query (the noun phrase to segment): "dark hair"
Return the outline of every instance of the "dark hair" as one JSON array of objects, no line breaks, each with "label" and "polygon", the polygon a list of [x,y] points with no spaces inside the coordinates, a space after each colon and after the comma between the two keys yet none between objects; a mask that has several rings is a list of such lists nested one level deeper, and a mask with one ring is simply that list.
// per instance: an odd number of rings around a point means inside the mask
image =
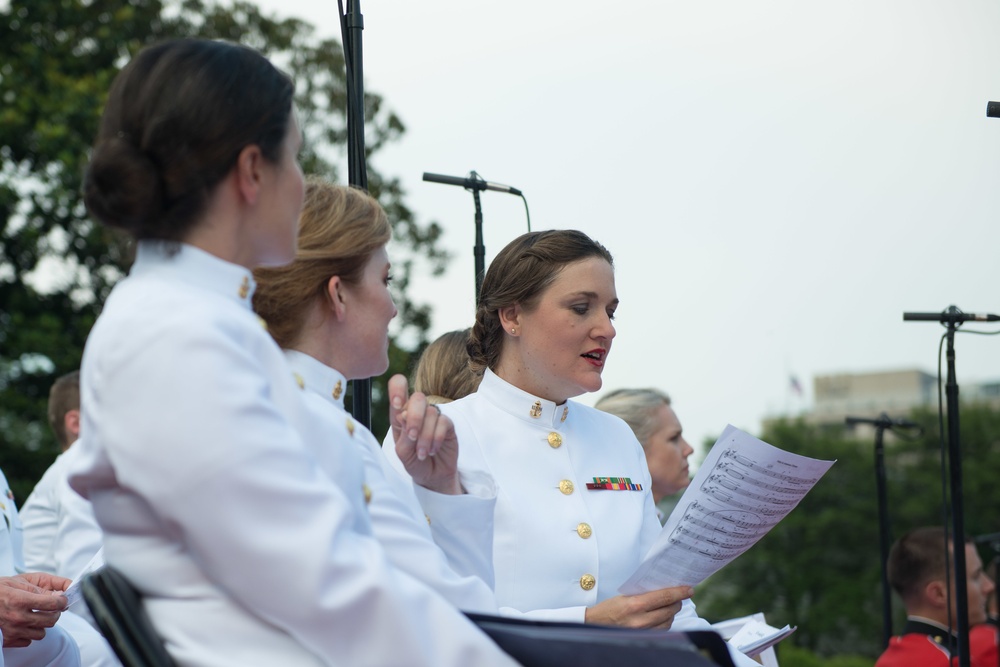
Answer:
[{"label": "dark hair", "polygon": [[499,361],[504,340],[504,334],[499,317],[499,309],[519,304],[526,309],[531,309],[537,302],[538,298],[566,265],[592,257],[603,259],[613,266],[613,258],[607,249],[580,231],[572,230],[550,230],[527,233],[515,239],[500,251],[487,270],[481,286],[475,321],[468,345],[471,366],[479,375],[487,368],[494,369]]},{"label": "dark hair", "polygon": [[[887,577],[891,585],[905,602],[918,595],[927,583],[937,580],[946,581],[945,555],[947,549],[952,561],[957,557],[964,558],[964,554],[955,555],[955,551],[951,548],[952,540],[946,540],[945,530],[941,527],[925,527],[912,530],[901,537],[893,544],[887,559]],[[962,543],[970,543],[967,537]]]},{"label": "dark hair", "polygon": [[347,284],[358,284],[362,279],[365,266],[376,251],[391,239],[391,228],[387,215],[376,199],[364,191],[353,187],[335,185],[317,177],[310,177],[306,183],[303,207],[301,212],[296,259],[291,263],[281,267],[259,268],[253,271],[257,285],[253,298],[254,311],[267,322],[268,330],[280,347],[288,349],[298,342],[310,312],[317,299],[328,299],[327,284],[331,277],[338,276]]},{"label": "dark hair", "polygon": [[71,444],[68,440],[68,434],[66,430],[65,417],[70,410],[80,410],[80,371],[73,371],[60,377],[55,381],[50,389],[47,410],[48,421],[55,434],[60,447],[64,450]]},{"label": "dark hair", "polygon": [[245,46],[219,41],[184,39],[158,43],[141,51],[118,73],[111,87],[83,187],[85,202],[91,214],[106,225],[122,228],[138,238],[181,240],[204,209],[210,192],[232,169],[241,151],[248,145],[258,145],[266,160],[278,162],[291,117],[294,85],[290,78],[275,68],[263,55]]},{"label": "dark hair", "polygon": [[442,403],[456,400],[477,391],[482,377],[472,372],[467,349],[471,329],[467,329],[452,331],[441,335],[426,347],[420,357],[412,377],[413,390],[426,394],[430,403]]}]

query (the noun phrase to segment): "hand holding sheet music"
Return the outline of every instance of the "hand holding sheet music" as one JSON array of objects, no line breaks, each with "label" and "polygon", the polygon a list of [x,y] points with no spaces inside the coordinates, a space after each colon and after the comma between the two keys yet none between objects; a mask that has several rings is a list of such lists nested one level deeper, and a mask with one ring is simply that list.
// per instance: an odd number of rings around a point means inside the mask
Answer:
[{"label": "hand holding sheet music", "polygon": [[664,526],[657,540],[636,571],[618,590],[630,595],[672,586],[698,584],[746,551],[787,515],[835,462],[817,460],[783,451],[729,425],[715,444]]}]

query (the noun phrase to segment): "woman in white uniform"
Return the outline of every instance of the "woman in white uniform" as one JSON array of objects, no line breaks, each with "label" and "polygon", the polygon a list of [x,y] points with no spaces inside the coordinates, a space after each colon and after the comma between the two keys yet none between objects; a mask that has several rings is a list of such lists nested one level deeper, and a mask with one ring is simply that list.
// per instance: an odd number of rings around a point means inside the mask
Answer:
[{"label": "woman in white uniform", "polygon": [[181,665],[433,665],[510,664],[510,660],[439,595],[387,563],[364,510],[362,466],[346,446],[336,476],[321,468],[316,456],[320,443],[347,437],[345,431],[321,432],[304,416],[302,395],[280,351],[251,310],[252,268],[286,263],[294,259],[304,180],[296,159],[301,140],[293,109],[294,84],[253,49],[218,41],[178,39],[144,49],[122,71],[112,85],[85,180],[85,200],[92,215],[106,225],[124,229],[138,239],[137,258],[129,276],[115,287],[87,342],[82,367],[83,418],[80,459],[70,476],[72,486],[91,501],[104,535],[106,560],[142,591],[145,606],[171,655]]},{"label": "woman in white uniform", "polygon": [[[418,484],[389,467],[376,438],[345,411],[344,398],[349,380],[382,375],[388,367],[388,326],[397,313],[389,288],[391,270],[386,248],[392,232],[386,213],[374,198],[363,191],[310,178],[307,183],[300,223],[297,257],[290,265],[255,270],[254,308],[280,346],[320,420],[329,423],[331,429],[349,422],[353,429],[348,441],[365,462],[365,481],[373,530],[393,564],[429,585],[461,609],[492,614],[498,610],[492,590],[492,524],[496,493],[491,479],[479,474],[460,479],[456,469],[457,453],[449,420],[441,418],[442,435],[451,434],[451,445],[422,461],[410,456]],[[403,409],[407,414],[425,411],[423,396],[415,394]],[[330,443],[321,459],[335,464],[344,443]],[[426,426],[429,436],[438,427],[436,410],[430,409]],[[405,437],[405,429],[398,432],[400,447],[412,450],[416,443]],[[398,400],[405,401],[405,379],[398,375],[393,384],[403,382]]]},{"label": "woman in white uniform", "polygon": [[[537,617],[639,627],[706,628],[708,624],[696,616],[689,587],[669,588],[634,596],[617,595],[617,589],[634,571],[660,531],[652,500],[650,478],[643,451],[629,427],[620,419],[568,399],[597,389],[616,332],[612,321],[618,305],[611,254],[582,232],[557,230],[524,234],[500,251],[485,274],[469,346],[473,366],[485,374],[476,394],[439,406],[453,420],[460,444],[459,469],[491,473],[499,489],[495,516],[494,559],[497,598],[501,606]],[[383,450],[390,459],[396,458],[393,450]]]}]

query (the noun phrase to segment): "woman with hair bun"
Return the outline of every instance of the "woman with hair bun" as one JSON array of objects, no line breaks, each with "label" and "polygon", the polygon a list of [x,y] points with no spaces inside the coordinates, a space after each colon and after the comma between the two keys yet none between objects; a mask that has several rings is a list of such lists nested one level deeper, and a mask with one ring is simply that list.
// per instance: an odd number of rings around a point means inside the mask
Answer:
[{"label": "woman with hair bun", "polygon": [[254,287],[252,269],[286,264],[294,258],[304,184],[297,159],[301,138],[293,108],[294,83],[253,49],[220,41],[185,39],[154,45],[138,53],[113,81],[85,180],[85,200],[92,215],[106,225],[124,229],[138,240],[136,261],[128,277],[115,287],[87,341],[81,372],[82,423],[79,462],[70,477],[71,486],[90,500],[104,533],[105,558],[142,592],[144,607],[177,665],[506,665],[512,662],[445,600],[389,564],[372,534],[365,507],[363,467],[345,444],[336,475],[318,467],[317,456],[349,435],[349,427],[331,433],[309,418],[301,393],[280,351],[250,308]]},{"label": "woman with hair bun", "polygon": [[412,381],[414,390],[425,394],[429,402],[436,404],[447,403],[475,392],[481,381],[482,375],[472,372],[467,348],[471,329],[466,329],[446,332],[430,343],[423,351],[413,372]]},{"label": "woman with hair bun", "polygon": [[[709,625],[695,614],[690,587],[667,588],[630,597],[616,592],[637,567],[661,530],[652,501],[650,478],[641,446],[626,423],[617,418],[569,399],[601,388],[603,371],[616,333],[613,320],[619,304],[611,255],[606,248],[578,230],[553,230],[523,234],[501,250],[485,273],[468,348],[473,367],[484,375],[476,393],[439,407],[453,421],[460,442],[458,469],[492,474],[499,489],[494,519],[495,590],[500,607],[538,618],[649,628],[704,629]],[[744,656],[735,656],[743,664],[756,664]],[[385,447],[384,452],[392,461],[395,452]]]}]

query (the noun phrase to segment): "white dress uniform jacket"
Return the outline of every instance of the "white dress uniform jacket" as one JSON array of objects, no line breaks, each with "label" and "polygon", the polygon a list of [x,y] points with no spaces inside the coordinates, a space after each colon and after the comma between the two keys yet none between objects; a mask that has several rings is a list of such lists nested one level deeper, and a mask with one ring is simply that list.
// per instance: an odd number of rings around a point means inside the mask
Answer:
[{"label": "white dress uniform jacket", "polygon": [[89,502],[69,487],[68,476],[78,458],[78,451],[72,444],[47,470],[30,495],[21,510],[22,521],[24,528],[24,552],[26,568],[30,571],[47,572],[75,580],[102,545],[102,535]]},{"label": "white dress uniform jacket", "polygon": [[461,495],[440,494],[418,486],[394,470],[382,454],[379,443],[368,429],[354,421],[344,408],[343,398],[348,382],[342,374],[310,356],[297,351],[288,350],[284,352],[296,378],[306,388],[306,401],[314,405],[318,414],[332,429],[349,425],[349,436],[341,442],[330,442],[325,455],[335,457],[341,456],[336,447],[351,443],[364,463],[364,475],[369,501],[368,509],[374,534],[385,550],[391,563],[431,587],[461,610],[497,614],[497,603],[492,590],[493,574],[492,566],[493,516],[497,490],[489,477],[474,474],[464,477],[461,482],[469,493]]},{"label": "white dress uniform jacket", "polygon": [[[492,475],[498,487],[494,540],[495,592],[503,613],[515,610],[529,617],[583,622],[586,608],[618,594],[618,589],[638,566],[661,530],[651,493],[651,480],[641,446],[624,420],[570,400],[560,406],[522,391],[487,370],[476,394],[439,406],[454,422],[460,445],[459,466],[463,471],[478,470]],[[711,629],[708,623],[698,617],[693,603],[687,600],[673,622],[673,630]],[[630,478],[641,490],[591,490],[586,487],[598,477]],[[403,469],[393,450],[384,447],[384,452],[397,469]]]},{"label": "white dress uniform jacket", "polygon": [[145,608],[179,665],[229,666],[276,665],[507,665],[513,662],[438,594],[389,565],[364,516],[361,478],[332,480],[312,454],[321,434],[292,426],[304,423],[302,395],[280,351],[249,308],[253,284],[250,272],[191,246],[142,241],[131,274],[114,289],[87,343],[82,366],[81,399],[84,409],[80,443],[82,465],[75,468],[70,484],[91,502],[104,534],[106,562],[122,571],[143,592]]},{"label": "white dress uniform jacket", "polygon": [[[79,665],[86,667],[115,667],[120,665],[112,650],[101,634],[83,618],[69,611],[64,611],[54,627],[47,629],[43,640],[34,641],[26,647],[2,649],[3,659],[0,665],[40,667],[47,665],[54,667],[69,667]],[[5,491],[0,506],[4,521],[0,535],[0,576],[10,576],[26,572],[24,557],[22,549],[22,524],[17,507],[4,474],[0,470],[0,484]]]}]

